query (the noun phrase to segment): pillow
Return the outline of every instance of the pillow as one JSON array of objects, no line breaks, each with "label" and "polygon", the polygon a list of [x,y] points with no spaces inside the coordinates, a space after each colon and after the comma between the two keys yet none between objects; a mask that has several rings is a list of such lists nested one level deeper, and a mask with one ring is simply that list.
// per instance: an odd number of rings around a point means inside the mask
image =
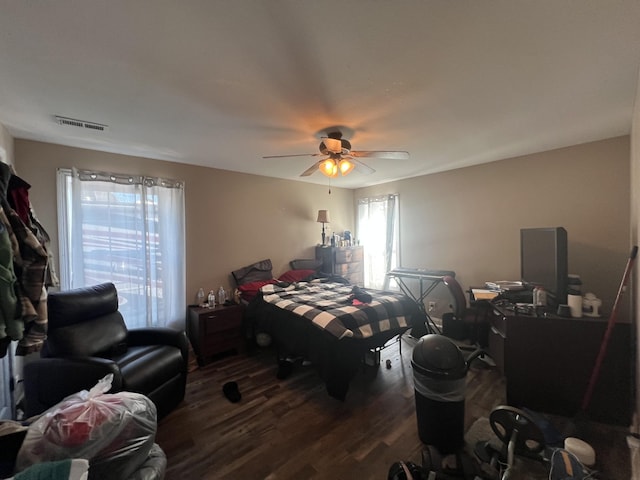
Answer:
[{"label": "pillow", "polygon": [[289,262],[291,269],[296,270],[303,270],[308,269],[319,270],[322,266],[323,262],[319,259],[294,259]]},{"label": "pillow", "polygon": [[272,279],[267,280],[260,280],[242,284],[237,287],[243,299],[248,301],[254,298],[257,294],[260,288],[265,285],[274,283],[278,280]]},{"label": "pillow", "polygon": [[277,280],[288,282],[297,282],[305,280],[311,278],[315,276],[317,272],[314,270],[300,269],[298,270],[290,270],[281,275]]},{"label": "pillow", "polygon": [[257,281],[264,281],[273,279],[272,270],[272,264],[270,259],[265,259],[231,272],[238,286]]}]

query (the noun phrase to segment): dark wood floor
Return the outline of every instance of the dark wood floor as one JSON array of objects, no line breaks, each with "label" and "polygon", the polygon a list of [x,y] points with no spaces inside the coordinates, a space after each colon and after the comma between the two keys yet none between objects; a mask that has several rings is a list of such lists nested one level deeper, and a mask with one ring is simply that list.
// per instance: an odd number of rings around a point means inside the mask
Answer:
[{"label": "dark wood floor", "polygon": [[[382,351],[380,368],[365,367],[352,382],[347,398],[343,403],[326,395],[325,387],[311,366],[299,365],[286,380],[276,380],[275,355],[269,350],[229,356],[189,373],[186,398],[182,405],[159,423],[157,441],[168,456],[167,479],[371,479],[386,479],[390,464],[401,459],[420,463],[423,446],[418,437],[411,362],[412,340],[406,338],[400,355],[397,343]],[[494,407],[505,403],[505,385],[497,370],[476,359],[467,374],[465,421],[466,429],[480,425]],[[626,444],[626,430],[598,424],[581,423],[579,436],[595,447],[601,479],[630,479],[629,453]],[[222,385],[228,381],[237,381],[243,398],[238,404],[231,403],[222,395]],[[548,478],[548,473],[538,476],[546,467],[538,462],[523,461],[518,468],[531,471],[516,478]],[[385,369],[386,359],[391,360],[391,369]],[[558,427],[565,428],[571,423],[566,422]],[[561,423],[565,419],[553,419]]]}]

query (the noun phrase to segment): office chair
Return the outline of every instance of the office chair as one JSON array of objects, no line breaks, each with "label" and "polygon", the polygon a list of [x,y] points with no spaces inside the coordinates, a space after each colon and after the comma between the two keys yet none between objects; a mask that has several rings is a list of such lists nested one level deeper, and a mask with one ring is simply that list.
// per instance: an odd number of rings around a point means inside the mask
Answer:
[{"label": "office chair", "polygon": [[487,300],[472,301],[468,307],[466,297],[461,286],[453,276],[445,276],[442,281],[448,288],[453,300],[451,307],[453,311],[444,313],[442,317],[443,327],[443,334],[457,340],[469,339],[471,343],[485,349],[488,345],[489,319],[489,314],[491,310],[491,305]]}]

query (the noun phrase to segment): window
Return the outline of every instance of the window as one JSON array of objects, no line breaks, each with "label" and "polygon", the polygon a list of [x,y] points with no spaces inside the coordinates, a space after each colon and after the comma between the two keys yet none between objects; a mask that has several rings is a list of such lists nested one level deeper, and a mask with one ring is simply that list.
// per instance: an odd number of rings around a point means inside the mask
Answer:
[{"label": "window", "polygon": [[398,266],[398,234],[399,228],[398,209],[398,194],[393,194],[375,197],[358,199],[358,235],[364,247],[365,262],[364,260],[365,276],[364,282],[366,287],[382,289],[389,288],[389,279],[385,276],[388,271]]},{"label": "window", "polygon": [[172,180],[72,169],[59,169],[58,174],[58,197],[61,289],[65,290],[113,281],[118,291],[119,308],[128,327],[163,326],[184,328],[185,292],[184,190],[181,183]]}]

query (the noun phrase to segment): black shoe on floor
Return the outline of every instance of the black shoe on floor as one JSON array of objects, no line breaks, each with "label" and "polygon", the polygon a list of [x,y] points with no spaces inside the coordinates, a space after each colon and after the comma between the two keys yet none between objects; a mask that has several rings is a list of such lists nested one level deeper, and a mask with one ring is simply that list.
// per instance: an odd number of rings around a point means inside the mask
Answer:
[{"label": "black shoe on floor", "polygon": [[233,381],[232,382],[228,382],[223,385],[223,392],[225,396],[230,402],[235,403],[239,402],[241,398],[241,395],[238,388],[238,384]]}]

